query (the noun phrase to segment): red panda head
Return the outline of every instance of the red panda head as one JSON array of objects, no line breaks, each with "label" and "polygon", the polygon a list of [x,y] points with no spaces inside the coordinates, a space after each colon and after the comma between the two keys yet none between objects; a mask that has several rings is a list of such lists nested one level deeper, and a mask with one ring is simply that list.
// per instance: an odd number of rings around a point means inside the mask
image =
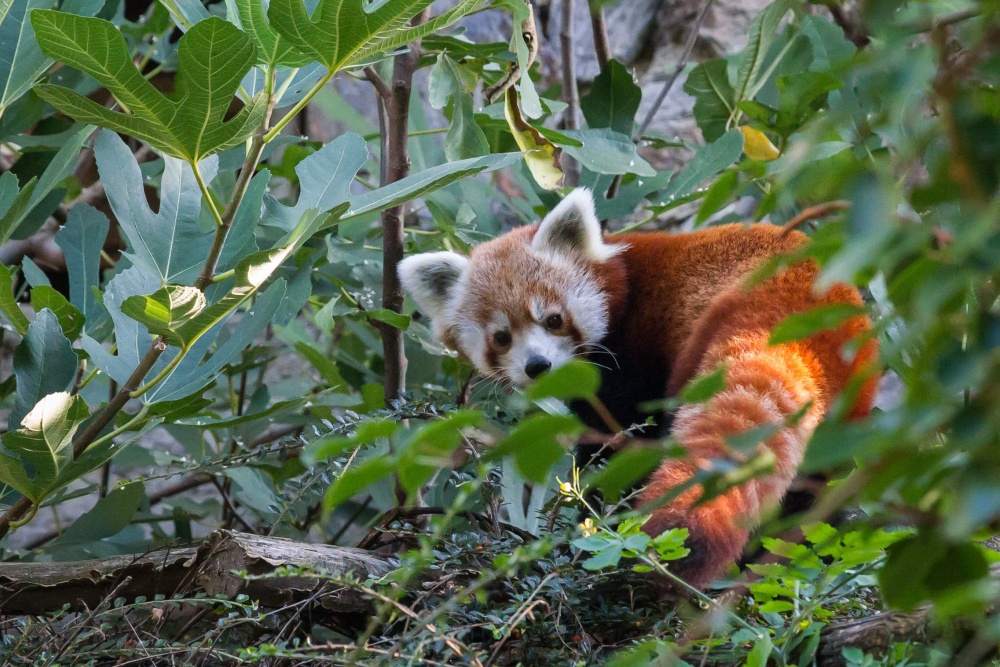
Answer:
[{"label": "red panda head", "polygon": [[537,225],[521,227],[474,248],[469,258],[452,252],[425,253],[404,259],[397,268],[404,288],[410,293],[421,311],[432,318],[435,333],[449,346],[464,354],[485,376],[497,376],[521,387],[552,367],[558,367],[598,343],[609,330],[609,304],[602,276],[602,268],[625,247],[604,242],[589,189],[575,189]]}]

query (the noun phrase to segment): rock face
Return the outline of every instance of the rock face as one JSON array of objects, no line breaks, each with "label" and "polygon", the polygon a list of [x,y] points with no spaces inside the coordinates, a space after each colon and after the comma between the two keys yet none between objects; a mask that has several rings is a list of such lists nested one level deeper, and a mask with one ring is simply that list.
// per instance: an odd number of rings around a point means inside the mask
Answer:
[{"label": "rock face", "polygon": [[[611,55],[635,71],[644,96],[638,117],[645,116],[682,54],[692,26],[705,0],[620,0],[604,7]],[[747,29],[754,16],[772,0],[714,0],[702,25],[691,58],[692,63],[733,53],[743,48],[747,40]],[[675,84],[654,118],[649,130],[670,137],[677,136],[685,140],[698,140],[700,136],[692,117],[693,99],[683,92],[684,75]],[[582,84],[591,80],[600,72],[594,50],[591,18],[586,0],[573,0],[575,56],[577,75]],[[552,0],[548,10],[550,22],[542,52],[550,56],[543,61],[558,67],[561,57],[559,38],[563,0]]]}]

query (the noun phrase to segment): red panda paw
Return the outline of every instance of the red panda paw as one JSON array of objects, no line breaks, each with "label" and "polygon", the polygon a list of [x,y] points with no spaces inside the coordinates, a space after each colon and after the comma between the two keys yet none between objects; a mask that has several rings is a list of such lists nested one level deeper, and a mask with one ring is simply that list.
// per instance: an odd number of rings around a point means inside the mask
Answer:
[{"label": "red panda paw", "polygon": [[[749,537],[749,531],[733,522],[729,516],[721,516],[717,509],[713,512],[711,503],[688,510],[666,507],[655,511],[641,529],[652,538],[672,528],[686,528],[689,533],[684,546],[691,551],[685,558],[664,563],[670,572],[692,586],[702,590],[727,571],[740,557]],[[669,588],[676,589],[681,587],[666,581]]]}]

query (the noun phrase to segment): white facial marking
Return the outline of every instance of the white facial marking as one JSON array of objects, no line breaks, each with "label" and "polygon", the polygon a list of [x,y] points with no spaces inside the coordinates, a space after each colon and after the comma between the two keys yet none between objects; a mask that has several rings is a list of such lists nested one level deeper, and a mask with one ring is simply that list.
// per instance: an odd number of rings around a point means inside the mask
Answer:
[{"label": "white facial marking", "polygon": [[473,320],[460,315],[457,319],[456,335],[460,349],[476,367],[479,371],[485,375],[492,373],[487,362],[486,351],[485,333]]},{"label": "white facial marking", "polygon": [[585,343],[597,343],[607,334],[608,322],[608,316],[606,299],[599,289],[587,280],[583,279],[575,283],[567,293],[566,302],[566,307],[572,316],[573,320]]},{"label": "white facial marking", "polygon": [[565,336],[558,336],[547,333],[541,325],[534,324],[514,335],[510,349],[502,358],[503,373],[518,386],[525,386],[533,380],[526,374],[525,369],[530,359],[540,357],[550,362],[553,369],[565,364],[572,358],[574,345],[571,339]]}]

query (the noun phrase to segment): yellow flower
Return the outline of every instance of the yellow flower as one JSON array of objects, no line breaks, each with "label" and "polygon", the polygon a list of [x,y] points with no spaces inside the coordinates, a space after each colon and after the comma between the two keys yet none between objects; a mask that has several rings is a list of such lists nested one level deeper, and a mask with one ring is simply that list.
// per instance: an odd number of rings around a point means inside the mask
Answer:
[{"label": "yellow flower", "polygon": [[588,517],[583,523],[579,524],[579,527],[585,537],[588,537],[597,534],[599,531],[592,518]]},{"label": "yellow flower", "polygon": [[559,487],[562,494],[567,496],[572,495],[573,487],[569,482],[562,482]]}]

